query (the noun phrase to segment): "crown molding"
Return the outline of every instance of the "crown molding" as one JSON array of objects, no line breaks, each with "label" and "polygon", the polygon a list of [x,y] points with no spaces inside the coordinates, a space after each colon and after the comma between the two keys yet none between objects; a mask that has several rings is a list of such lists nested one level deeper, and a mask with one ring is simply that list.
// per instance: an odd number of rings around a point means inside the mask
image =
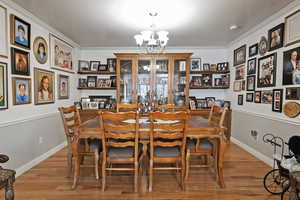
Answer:
[{"label": "crown molding", "polygon": [[[165,50],[165,52],[172,51],[184,50],[187,51],[195,50],[199,50],[206,49],[204,50],[211,49],[216,49],[227,50],[227,47],[223,46],[168,46]],[[114,46],[116,47],[81,47],[80,50],[83,51],[112,51],[110,50],[117,51],[127,51],[139,52],[141,51],[137,48],[139,47],[120,47]]]}]

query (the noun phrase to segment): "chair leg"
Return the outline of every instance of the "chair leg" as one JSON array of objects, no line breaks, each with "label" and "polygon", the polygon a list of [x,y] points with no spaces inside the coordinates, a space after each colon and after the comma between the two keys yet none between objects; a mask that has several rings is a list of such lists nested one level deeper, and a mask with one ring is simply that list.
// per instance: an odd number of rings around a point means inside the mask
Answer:
[{"label": "chair leg", "polygon": [[138,192],[138,173],[139,167],[138,162],[135,162],[135,166],[134,177],[134,191],[135,193]]},{"label": "chair leg", "polygon": [[149,173],[149,192],[152,192],[153,178],[153,160],[150,160]]},{"label": "chair leg", "polygon": [[106,181],[106,161],[107,160],[103,159],[102,164],[102,191],[104,192],[105,191]]},{"label": "chair leg", "polygon": [[73,158],[72,152],[68,152],[67,158],[67,162],[68,170],[67,177],[71,177],[73,166],[72,160]]},{"label": "chair leg", "polygon": [[73,182],[72,189],[75,189],[77,185],[78,180],[80,175],[80,158],[77,156],[76,155],[74,159],[75,159],[74,173]]},{"label": "chair leg", "polygon": [[95,158],[95,174],[97,181],[99,178],[99,152],[98,148],[97,148],[94,153],[95,155],[94,154]]},{"label": "chair leg", "polygon": [[186,158],[186,162],[185,177],[185,181],[187,181],[189,172],[190,165],[189,167],[190,157],[190,150],[187,150]]},{"label": "chair leg", "polygon": [[14,177],[12,177],[8,179],[7,184],[5,187],[5,200],[14,200],[14,186],[13,188],[14,181]]},{"label": "chair leg", "polygon": [[185,173],[186,169],[185,160],[183,157],[181,164],[181,184],[182,190],[185,190]]}]

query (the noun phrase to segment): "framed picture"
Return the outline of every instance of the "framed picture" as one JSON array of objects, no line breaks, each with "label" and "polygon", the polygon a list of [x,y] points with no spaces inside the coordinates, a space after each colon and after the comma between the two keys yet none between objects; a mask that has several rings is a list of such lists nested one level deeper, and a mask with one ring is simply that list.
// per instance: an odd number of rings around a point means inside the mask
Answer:
[{"label": "framed picture", "polygon": [[246,45],[244,45],[240,47],[239,48],[234,50],[234,66],[236,66],[242,64],[246,62]]},{"label": "framed picture", "polygon": [[215,101],[215,97],[207,97],[205,98],[207,102],[207,107],[210,108],[214,105]]},{"label": "framed picture", "polygon": [[48,46],[46,40],[42,37],[36,37],[33,44],[33,52],[36,59],[40,64],[45,64],[47,62],[48,58]]},{"label": "framed picture", "polygon": [[14,74],[28,76],[30,76],[30,65],[29,56],[30,58],[29,52],[28,52],[18,49],[11,47],[11,64],[12,72],[10,73]]},{"label": "framed picture", "polygon": [[196,105],[194,100],[190,100],[190,109],[192,110],[196,110]]},{"label": "framed picture", "polygon": [[222,78],[215,78],[214,81],[214,86],[218,87],[219,86],[223,86],[222,82]]},{"label": "framed picture", "polygon": [[111,83],[111,87],[116,87],[116,76],[110,76]]},{"label": "framed picture", "polygon": [[284,52],[283,55],[283,85],[291,85],[300,84],[300,47],[298,47]]},{"label": "framed picture", "polygon": [[90,61],[90,71],[98,71],[98,69],[100,65],[100,61]]},{"label": "framed picture", "polygon": [[247,93],[246,96],[246,102],[253,102],[254,101],[254,97],[253,93]]},{"label": "framed picture", "polygon": [[79,81],[78,86],[83,88],[87,87],[87,79],[85,78],[79,78]]},{"label": "framed picture", "polygon": [[240,80],[236,81],[234,81],[234,85],[233,88],[234,92],[240,92],[242,89],[242,81]]},{"label": "framed picture", "polygon": [[242,89],[243,91],[246,90],[246,81],[244,80],[242,80]]},{"label": "framed picture", "polygon": [[243,95],[241,94],[242,95],[238,95],[238,105],[243,105]]},{"label": "framed picture", "polygon": [[97,87],[97,76],[87,76],[87,87]]},{"label": "framed picture", "polygon": [[31,80],[32,79],[28,78],[12,77],[12,81],[13,105],[15,105],[30,104],[31,102]]},{"label": "framed picture", "polygon": [[258,54],[258,43],[255,44],[250,46],[249,49],[249,57],[252,57]]},{"label": "framed picture", "polygon": [[255,91],[255,97],[254,102],[257,103],[261,103],[261,91]]},{"label": "framed picture", "polygon": [[300,100],[300,87],[288,87],[290,88],[286,88],[286,100]]},{"label": "framed picture", "polygon": [[240,80],[245,79],[245,67],[246,66],[242,65],[238,67],[236,67],[235,71],[236,77],[235,75],[235,80]]},{"label": "framed picture", "polygon": [[248,59],[247,70],[247,75],[248,75],[256,74],[256,58],[254,58],[249,60]]},{"label": "framed picture", "polygon": [[280,48],[283,47],[284,37],[284,23],[282,23],[273,28],[268,31],[269,50],[270,51],[272,51]]},{"label": "framed picture", "polygon": [[0,57],[7,58],[8,58],[8,33],[7,16],[7,9],[4,7],[0,5]]},{"label": "framed picture", "polygon": [[116,59],[114,58],[108,58],[107,60],[107,64],[109,72],[116,72]]},{"label": "framed picture", "polygon": [[224,101],[224,103],[223,107],[226,108],[230,109],[231,105],[231,102],[229,101]]},{"label": "framed picture", "polygon": [[206,99],[198,99],[196,100],[197,102],[197,108],[203,108],[201,109],[206,108],[209,106],[207,106],[207,102]]},{"label": "framed picture", "polygon": [[201,69],[201,58],[191,58],[190,62],[191,60],[191,71],[200,71]]},{"label": "framed picture", "polygon": [[272,104],[273,93],[272,90],[265,90],[261,92],[261,103],[266,104]]},{"label": "framed picture", "polygon": [[282,110],[283,96],[283,89],[274,89],[273,92],[272,108],[272,111],[276,112],[280,112],[281,114]]},{"label": "framed picture", "polygon": [[0,109],[7,109],[8,107],[8,94],[7,90],[8,86],[7,80],[7,63],[0,62]]},{"label": "framed picture", "polygon": [[54,72],[37,68],[34,68],[34,88],[35,94],[34,92],[35,99],[35,103],[36,105],[43,104],[54,103],[55,101],[55,81]]},{"label": "framed picture", "polygon": [[210,71],[210,64],[209,63],[205,63],[204,62],[202,71]]},{"label": "framed picture", "polygon": [[258,59],[258,70],[257,83],[257,87],[261,88],[264,87],[274,87],[276,84],[276,71],[277,55],[278,54],[274,53],[267,56]]},{"label": "framed picture", "polygon": [[258,49],[259,53],[261,56],[265,55],[265,54],[268,50],[268,42],[266,37],[264,36],[262,36],[260,41],[259,44]]},{"label": "framed picture", "polygon": [[98,71],[107,71],[108,70],[108,66],[105,64],[100,64],[98,68]]},{"label": "framed picture", "polygon": [[255,91],[255,75],[250,75],[252,76],[247,76],[247,91]]},{"label": "framed picture", "polygon": [[78,70],[79,72],[84,71],[90,71],[90,62],[89,61],[79,60],[78,66]]},{"label": "framed picture", "polygon": [[202,75],[200,76],[192,76],[191,85],[191,87],[202,87],[203,85],[203,79]]},{"label": "framed picture", "polygon": [[50,48],[50,58],[51,68],[68,72],[74,73],[73,64],[73,47],[69,44],[61,39],[52,34],[49,34]]},{"label": "framed picture", "polygon": [[10,21],[11,25],[11,44],[15,45],[19,47],[24,48],[29,50],[30,48],[31,40],[31,25],[20,18],[12,14],[10,15],[11,17]]},{"label": "framed picture", "polygon": [[60,74],[58,76],[58,86],[57,84],[58,92],[58,99],[69,99],[69,87],[70,89],[69,82],[69,76],[64,75]]},{"label": "framed picture", "polygon": [[300,10],[297,10],[297,11],[293,13],[286,17],[285,18],[285,46],[289,46],[293,44],[298,43],[300,40],[300,29],[299,25],[300,21]]}]

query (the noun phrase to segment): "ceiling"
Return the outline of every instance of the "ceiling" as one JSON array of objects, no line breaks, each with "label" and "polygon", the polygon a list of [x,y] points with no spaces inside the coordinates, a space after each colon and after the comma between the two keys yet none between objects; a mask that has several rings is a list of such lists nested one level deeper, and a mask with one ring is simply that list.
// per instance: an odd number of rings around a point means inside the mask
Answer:
[{"label": "ceiling", "polygon": [[[126,47],[135,46],[134,35],[150,26],[149,12],[154,11],[159,13],[157,20],[157,28],[166,30],[170,32],[170,40],[168,46],[224,46],[262,21],[295,0],[12,0],[67,36],[83,47]],[[240,27],[235,30],[230,30],[229,27],[235,24]]]}]

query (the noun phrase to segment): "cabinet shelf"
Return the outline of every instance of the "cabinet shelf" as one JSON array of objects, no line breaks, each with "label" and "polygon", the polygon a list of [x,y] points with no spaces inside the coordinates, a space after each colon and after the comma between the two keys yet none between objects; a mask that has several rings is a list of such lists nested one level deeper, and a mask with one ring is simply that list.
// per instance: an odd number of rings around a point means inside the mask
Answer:
[{"label": "cabinet shelf", "polygon": [[117,88],[115,87],[101,87],[103,88],[97,87],[77,87],[77,89],[82,90],[114,90]]},{"label": "cabinet shelf", "polygon": [[216,86],[214,87],[210,86],[207,86],[203,87],[190,87],[190,89],[229,89],[229,86]]},{"label": "cabinet shelf", "polygon": [[81,74],[88,74],[103,75],[116,75],[116,72],[102,71],[79,71],[76,73]]},{"label": "cabinet shelf", "polygon": [[190,74],[225,74],[230,73],[230,71],[190,71]]}]

